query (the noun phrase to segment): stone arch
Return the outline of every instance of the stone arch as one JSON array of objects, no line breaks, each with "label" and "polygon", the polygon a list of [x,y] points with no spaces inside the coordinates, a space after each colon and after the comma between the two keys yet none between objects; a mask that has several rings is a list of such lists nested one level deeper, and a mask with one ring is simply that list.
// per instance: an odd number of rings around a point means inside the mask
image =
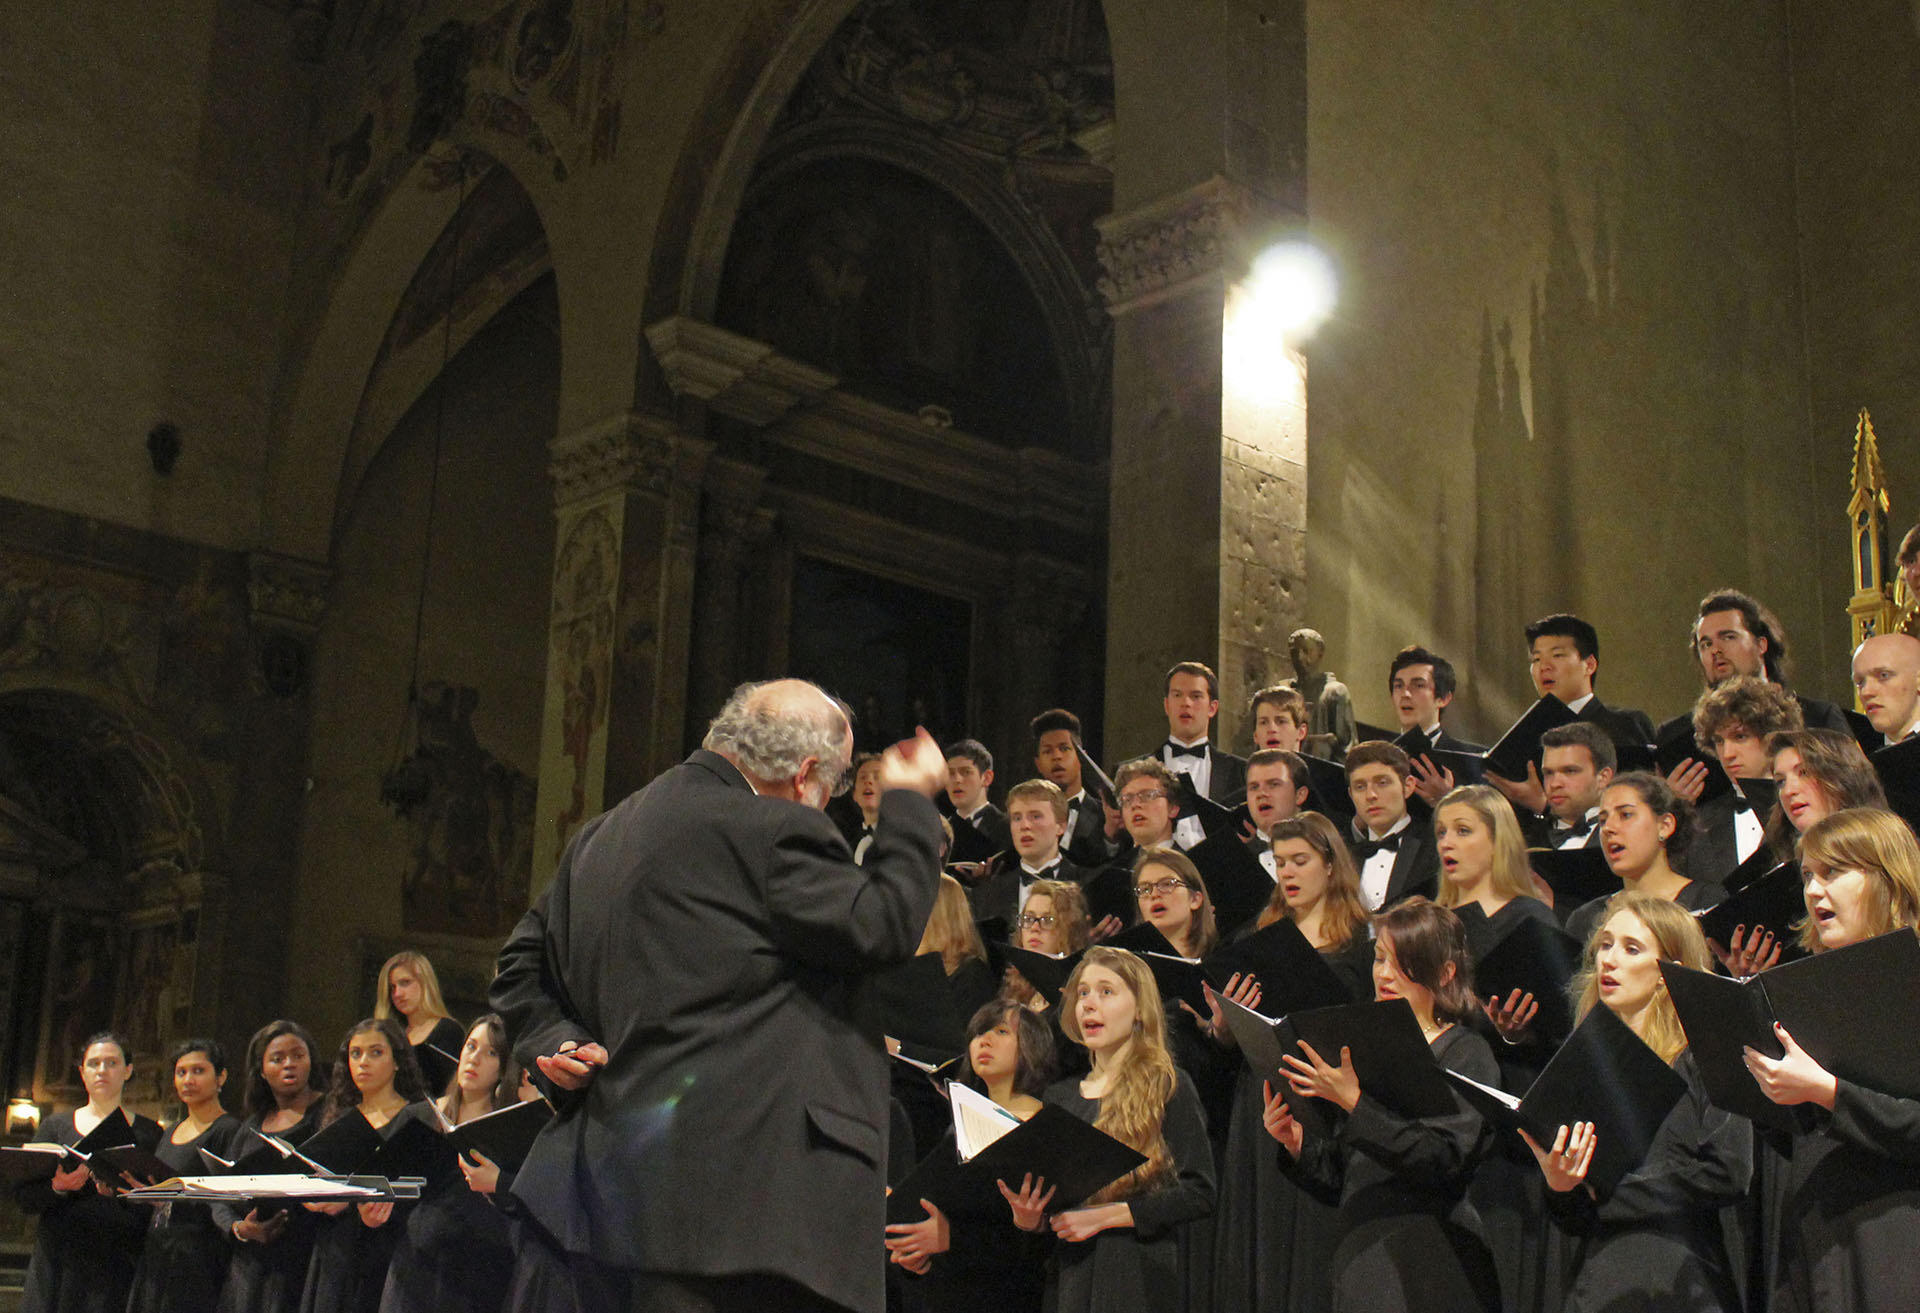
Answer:
[{"label": "stone arch", "polygon": [[[374,374],[407,291],[458,213],[460,191],[446,183],[447,161],[423,155],[406,170],[353,238],[298,369],[282,434],[269,464],[263,532],[266,545],[277,552],[313,561],[327,560],[343,493],[353,486],[346,476]],[[482,304],[456,309],[455,337],[461,344],[530,283],[552,269],[542,249],[536,272]],[[508,162],[463,145],[466,158],[486,171],[508,170],[546,233],[535,190]],[[433,370],[423,379],[417,360],[393,372],[394,396],[377,395],[384,407],[412,387],[415,398],[437,375],[438,350],[432,351]]]}]

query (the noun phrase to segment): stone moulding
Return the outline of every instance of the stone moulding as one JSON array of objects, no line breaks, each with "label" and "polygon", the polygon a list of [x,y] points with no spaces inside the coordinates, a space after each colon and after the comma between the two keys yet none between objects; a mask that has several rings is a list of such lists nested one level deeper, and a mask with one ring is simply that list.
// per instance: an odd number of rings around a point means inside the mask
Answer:
[{"label": "stone moulding", "polygon": [[1229,260],[1232,244],[1254,218],[1255,204],[1250,190],[1217,174],[1192,188],[1165,196],[1129,212],[1110,215],[1096,222],[1100,237],[1097,256],[1106,272],[1097,285],[1112,315],[1120,314],[1174,296],[1200,283],[1219,277]]}]

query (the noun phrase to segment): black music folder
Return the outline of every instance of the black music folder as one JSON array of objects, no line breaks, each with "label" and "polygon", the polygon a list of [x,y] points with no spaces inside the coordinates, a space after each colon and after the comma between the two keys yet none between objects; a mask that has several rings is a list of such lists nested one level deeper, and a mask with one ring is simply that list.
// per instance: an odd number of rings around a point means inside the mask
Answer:
[{"label": "black music folder", "polygon": [[1594,1123],[1597,1141],[1586,1179],[1603,1198],[1642,1163],[1663,1121],[1686,1092],[1686,1082],[1605,1005],[1593,1007],[1520,1099],[1449,1071],[1459,1093],[1494,1124],[1513,1130],[1524,1129],[1544,1147],[1550,1147],[1560,1126],[1583,1121]]},{"label": "black music folder", "polygon": [[[1404,998],[1297,1011],[1282,1019],[1277,1034],[1285,1054],[1304,1057],[1301,1042],[1309,1043],[1328,1065],[1339,1065],[1342,1047],[1351,1049],[1353,1065],[1363,1093],[1405,1118],[1444,1116],[1458,1109],[1450,1084],[1423,1034],[1410,1004]],[[1286,1097],[1296,1117],[1325,1124],[1326,1113],[1318,1100],[1302,1100],[1288,1088]]]},{"label": "black music folder", "polygon": [[1214,833],[1186,853],[1201,874],[1214,907],[1217,932],[1224,938],[1255,920],[1271,900],[1276,884],[1235,827]]},{"label": "black music folder", "polygon": [[446,1132],[447,1138],[460,1153],[483,1155],[505,1172],[515,1172],[519,1170],[539,1133],[552,1121],[554,1114],[551,1104],[544,1098],[537,1098],[500,1109],[456,1126]]},{"label": "black music folder", "polygon": [[1891,810],[1920,833],[1920,737],[1911,737],[1898,743],[1870,752],[1869,759],[1880,779]]},{"label": "black music folder", "polygon": [[1223,989],[1234,975],[1254,975],[1261,988],[1261,1011],[1281,1016],[1296,1010],[1336,1006],[1352,1001],[1347,989],[1321,952],[1314,948],[1292,920],[1283,916],[1271,924],[1217,950],[1202,963],[1203,970],[1216,989]]},{"label": "black music folder", "polygon": [[1137,901],[1133,892],[1134,878],[1129,853],[1129,861],[1106,867],[1082,884],[1088,906],[1090,923],[1096,925],[1107,916],[1113,916],[1123,924],[1132,919],[1137,908]]},{"label": "black music folder", "polygon": [[112,1146],[96,1150],[88,1160],[89,1173],[107,1190],[118,1193],[168,1179],[176,1175],[175,1169],[151,1151],[135,1144]]},{"label": "black music folder", "polygon": [[1455,787],[1485,783],[1485,759],[1483,754],[1436,748],[1424,729],[1415,727],[1401,733],[1390,740],[1413,760],[1424,757],[1437,768],[1452,772]]},{"label": "black music folder", "polygon": [[1689,720],[1683,730],[1677,731],[1654,746],[1653,770],[1664,777],[1690,758],[1702,764],[1707,772],[1703,790],[1694,805],[1703,805],[1731,791],[1731,780],[1713,754],[1700,748],[1695,740]]},{"label": "black music folder", "polygon": [[1597,846],[1529,850],[1527,857],[1531,869],[1548,883],[1554,894],[1553,910],[1562,924],[1575,909],[1597,898],[1608,897],[1623,890],[1623,883],[1607,863],[1603,850]]},{"label": "black music folder", "polygon": [[1303,753],[1300,755],[1307,766],[1309,797],[1307,807],[1324,815],[1344,830],[1356,815],[1348,786],[1345,768],[1341,763]]},{"label": "black music folder", "polygon": [[999,944],[992,948],[993,955],[1015,969],[1054,1007],[1059,1005],[1065,984],[1082,958],[1083,952],[1056,957],[1008,944]]},{"label": "black music folder", "polygon": [[[1806,951],[1800,947],[1797,927],[1807,917],[1799,863],[1791,861],[1772,866],[1757,879],[1738,888],[1719,904],[1693,913],[1704,935],[1726,947],[1736,929],[1769,931],[1782,946],[1782,963],[1806,956]],[[1766,852],[1764,846],[1755,856]]]},{"label": "black music folder", "polygon": [[0,1146],[0,1183],[13,1184],[51,1179],[58,1171],[69,1171],[89,1161],[95,1153],[111,1148],[134,1145],[133,1127],[122,1109],[116,1108],[70,1147],[47,1142],[30,1142],[25,1144]]},{"label": "black music folder", "polygon": [[1550,730],[1576,721],[1579,717],[1554,695],[1543,696],[1525,712],[1485,754],[1485,771],[1513,781],[1526,781],[1529,765],[1537,765],[1541,755],[1540,737]]},{"label": "black music folder", "polygon": [[928,952],[873,973],[860,985],[858,1011],[868,1024],[901,1041],[952,1054],[965,1047],[965,1028],[969,1018],[959,1014],[941,953]]},{"label": "black music folder", "polygon": [[1495,995],[1503,1001],[1516,989],[1532,995],[1539,1009],[1532,1026],[1540,1034],[1554,1041],[1566,1036],[1574,1029],[1573,1006],[1568,990],[1582,963],[1584,945],[1560,928],[1537,919],[1527,918],[1516,921],[1474,964],[1475,995],[1484,1000]]},{"label": "black music folder", "polygon": [[946,816],[955,837],[946,859],[948,865],[985,863],[1001,853],[999,846],[969,821],[953,813]]},{"label": "black music folder", "polygon": [[1776,1059],[1784,1053],[1771,1028],[1776,1019],[1808,1054],[1835,1076],[1880,1092],[1908,1098],[1920,1097],[1920,940],[1911,929],[1899,929],[1866,941],[1777,967],[1741,983],[1665,961],[1659,965],[1712,1101],[1724,1109],[1785,1130],[1794,1123],[1791,1111],[1767,1100],[1745,1066],[1743,1050],[1747,1046]]}]

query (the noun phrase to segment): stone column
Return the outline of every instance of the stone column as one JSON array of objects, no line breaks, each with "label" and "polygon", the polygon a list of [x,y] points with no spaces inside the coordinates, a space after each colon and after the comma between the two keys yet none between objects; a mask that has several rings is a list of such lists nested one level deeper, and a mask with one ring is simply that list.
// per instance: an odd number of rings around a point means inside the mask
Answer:
[{"label": "stone column", "polygon": [[629,412],[554,441],[551,460],[557,521],[547,680],[543,717],[532,886],[536,893],[545,886],[563,849],[581,823],[607,808],[681,757],[684,741],[700,489],[712,445],[680,432],[670,420]]},{"label": "stone column", "polygon": [[1243,281],[1259,240],[1281,228],[1274,209],[1246,187],[1217,174],[1194,186],[1100,221],[1103,290],[1115,320],[1114,390],[1108,599],[1107,732],[1112,745],[1154,742],[1165,731],[1159,708],[1164,670],[1182,658],[1207,661],[1222,677],[1218,741],[1237,751],[1247,699],[1260,683],[1285,672],[1287,633],[1300,622],[1305,523],[1305,364],[1297,352],[1248,333]]},{"label": "stone column", "polygon": [[733,686],[745,679],[765,677],[755,630],[760,607],[755,606],[759,568],[774,531],[774,513],[758,504],[767,471],[746,462],[717,458],[710,462],[701,517],[699,556],[700,607],[695,619],[694,655],[688,707],[687,738],[698,736]]}]

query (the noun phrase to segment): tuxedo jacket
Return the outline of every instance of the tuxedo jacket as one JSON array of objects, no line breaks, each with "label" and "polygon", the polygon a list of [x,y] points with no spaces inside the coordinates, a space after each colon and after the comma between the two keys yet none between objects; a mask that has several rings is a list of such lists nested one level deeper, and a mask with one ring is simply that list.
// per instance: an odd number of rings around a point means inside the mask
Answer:
[{"label": "tuxedo jacket", "polygon": [[1656,742],[1653,725],[1646,713],[1637,709],[1608,707],[1595,695],[1579,714],[1581,718],[1601,727],[1616,744],[1647,745]]},{"label": "tuxedo jacket", "polygon": [[511,1189],[563,1248],[617,1267],[716,1277],[755,1273],[779,1275],[851,1310],[881,1310],[885,1267],[874,1257],[884,1221],[890,1074],[881,1038],[852,1021],[853,994],[868,973],[914,956],[936,896],[940,826],[934,804],[912,791],[888,791],[865,868],[854,866],[845,840],[820,810],[756,794],[726,759],[702,749],[584,827],[564,853],[551,886],[506,942],[489,996],[527,1066],[567,1040],[603,1043],[610,1060],[581,1093],[558,1096],[559,1112],[529,1153]]},{"label": "tuxedo jacket", "polygon": [[[1834,703],[1795,694],[1795,701],[1800,707],[1805,728],[1832,730],[1852,736],[1853,730],[1841,708]],[[1699,745],[1693,734],[1691,710],[1662,723],[1658,728],[1655,742],[1664,745],[1683,738],[1694,743],[1694,755],[1704,758],[1706,750]]]},{"label": "tuxedo jacket", "polygon": [[1694,813],[1693,833],[1681,863],[1685,874],[1692,880],[1725,884],[1727,877],[1739,866],[1735,797],[1730,793],[1724,793],[1701,805]]},{"label": "tuxedo jacket", "polygon": [[[1014,915],[1020,910],[1020,878],[1027,873],[1021,870],[1019,854],[1014,854],[1007,863],[984,880],[967,891],[967,901],[973,905],[973,920],[990,921],[997,917],[1005,920],[1009,929],[1013,926]],[[1089,870],[1062,857],[1044,876],[1035,876],[1035,880],[1071,880],[1076,884],[1084,885],[1098,873],[1097,869]]]},{"label": "tuxedo jacket", "polygon": [[988,801],[980,811],[975,814],[970,823],[992,844],[996,851],[1011,851],[1010,824],[1004,811]]},{"label": "tuxedo jacket", "polygon": [[1090,790],[1075,815],[1072,829],[1063,839],[1061,852],[1078,867],[1096,872],[1109,863],[1120,849],[1120,840],[1109,840],[1105,833],[1105,812],[1097,794]]},{"label": "tuxedo jacket", "polygon": [[[1246,760],[1220,749],[1209,739],[1208,750],[1211,769],[1207,798],[1227,806],[1234,806],[1244,801],[1246,789]],[[1163,754],[1166,739],[1149,749],[1125,760],[1147,757],[1165,763]]]},{"label": "tuxedo jacket", "polygon": [[[1436,899],[1439,885],[1439,861],[1435,841],[1430,829],[1416,817],[1404,831],[1389,878],[1387,889],[1379,910],[1383,910],[1417,894]],[[1357,849],[1364,838],[1352,845]],[[1364,826],[1358,826],[1360,833],[1365,834]],[[1360,862],[1356,852],[1356,866]]]}]

